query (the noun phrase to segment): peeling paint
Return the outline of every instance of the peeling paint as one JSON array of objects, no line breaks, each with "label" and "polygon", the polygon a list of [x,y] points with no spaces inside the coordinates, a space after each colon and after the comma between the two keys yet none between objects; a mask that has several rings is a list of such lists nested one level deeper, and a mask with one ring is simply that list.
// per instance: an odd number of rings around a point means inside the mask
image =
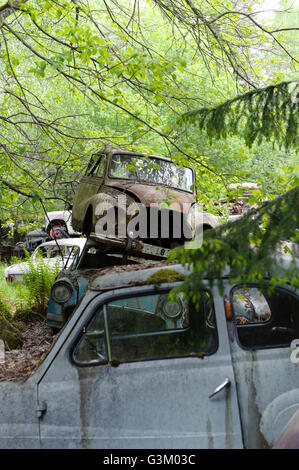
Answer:
[{"label": "peeling paint", "polygon": [[80,393],[80,417],[81,439],[80,444],[83,449],[89,448],[89,444],[92,438],[89,433],[89,430],[92,429],[92,416],[94,412],[93,409],[93,392],[95,388],[97,380],[100,380],[105,367],[106,366],[98,366],[96,367],[78,368],[79,387]]}]

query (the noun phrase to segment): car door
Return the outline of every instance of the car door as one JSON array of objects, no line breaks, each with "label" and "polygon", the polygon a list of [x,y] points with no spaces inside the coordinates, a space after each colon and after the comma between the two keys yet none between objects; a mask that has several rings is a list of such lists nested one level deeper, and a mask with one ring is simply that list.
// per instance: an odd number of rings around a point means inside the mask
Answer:
[{"label": "car door", "polygon": [[87,296],[63,332],[68,339],[55,358],[39,384],[39,401],[46,404],[47,410],[40,423],[41,447],[46,448],[86,447],[91,448],[242,448],[242,440],[237,397],[226,327],[222,298],[215,292],[204,291],[202,305],[196,309],[180,299],[176,302],[168,300],[169,285],[160,288],[149,286],[124,288],[100,295],[90,302]]},{"label": "car door", "polygon": [[80,181],[76,190],[72,210],[72,223],[76,223],[84,218],[87,210],[90,198],[96,194],[97,194],[103,183],[105,175],[106,167],[106,160],[107,158],[105,154],[97,154],[92,156],[90,160],[85,174]]},{"label": "car door", "polygon": [[299,361],[293,359],[294,348],[299,344],[299,296],[288,287],[277,287],[271,294],[266,287],[262,292],[255,283],[250,283],[245,286],[241,285],[227,288],[226,293],[226,302],[230,302],[233,315],[232,321],[228,321],[228,326],[230,331],[233,365],[236,378],[245,448],[263,448],[273,446],[286,424],[299,407]]}]

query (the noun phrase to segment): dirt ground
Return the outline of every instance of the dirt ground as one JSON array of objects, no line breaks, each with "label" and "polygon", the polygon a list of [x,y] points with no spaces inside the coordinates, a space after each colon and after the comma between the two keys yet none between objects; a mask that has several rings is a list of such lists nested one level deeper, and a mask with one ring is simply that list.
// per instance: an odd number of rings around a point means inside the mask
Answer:
[{"label": "dirt ground", "polygon": [[58,335],[53,336],[49,327],[45,326],[44,322],[35,322],[29,324],[27,329],[23,333],[24,342],[22,347],[23,348],[5,352],[5,362],[0,365],[0,381],[25,381],[38,367],[55,341]]}]

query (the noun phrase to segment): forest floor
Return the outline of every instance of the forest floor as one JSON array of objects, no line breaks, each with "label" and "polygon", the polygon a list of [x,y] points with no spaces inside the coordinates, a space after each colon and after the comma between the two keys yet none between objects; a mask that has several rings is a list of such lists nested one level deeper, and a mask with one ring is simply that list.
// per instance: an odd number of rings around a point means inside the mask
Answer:
[{"label": "forest floor", "polygon": [[17,349],[5,352],[5,359],[3,363],[0,363],[0,382],[5,381],[25,381],[37,368],[45,358],[49,350],[57,338],[58,335],[53,336],[50,328],[46,326],[44,322],[37,321],[29,324],[26,330],[22,333],[24,342],[21,349]]},{"label": "forest floor", "polygon": [[[45,325],[45,321],[40,316],[32,321],[28,320],[24,326],[24,331],[21,332],[23,338],[22,347],[9,351],[6,347],[4,358],[4,362],[0,363],[0,382],[7,381],[14,381],[23,382],[33,373],[44,359],[55,340],[57,336],[53,336],[50,328]],[[17,309],[25,308],[28,304],[29,290],[21,283],[8,283],[4,278],[4,271],[7,264],[0,262],[0,294],[8,304],[14,316]]]}]

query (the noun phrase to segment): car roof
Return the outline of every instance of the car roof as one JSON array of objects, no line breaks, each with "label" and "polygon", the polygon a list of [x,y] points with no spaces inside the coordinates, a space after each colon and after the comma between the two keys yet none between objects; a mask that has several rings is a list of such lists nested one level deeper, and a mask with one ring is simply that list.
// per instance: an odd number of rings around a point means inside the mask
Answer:
[{"label": "car roof", "polygon": [[93,277],[89,283],[91,290],[104,290],[109,288],[113,288],[125,286],[136,283],[145,284],[149,281],[151,276],[162,269],[164,270],[163,275],[159,282],[175,282],[173,278],[169,281],[166,270],[175,270],[178,274],[178,280],[182,280],[182,276],[179,277],[179,274],[186,275],[191,272],[186,268],[179,264],[166,265],[165,261],[145,263],[135,265],[123,265],[111,267],[99,270],[98,274],[93,272]]},{"label": "car roof", "polygon": [[81,250],[82,250],[85,245],[86,241],[86,238],[82,238],[76,237],[78,238],[68,238],[53,240],[40,244],[38,247],[57,246],[57,244],[61,246],[79,246]]},{"label": "car roof", "polygon": [[[186,276],[191,273],[191,269],[187,267],[177,263],[167,265],[165,260],[160,262],[144,263],[136,265],[122,265],[104,268],[92,272],[92,277],[89,281],[90,290],[103,290],[128,286],[131,284],[154,284],[158,281],[149,278],[163,268],[164,272],[159,280],[159,283],[171,283],[176,281],[174,277],[168,278],[166,270],[174,270],[179,274]],[[292,267],[293,263],[299,268],[299,263],[298,258],[294,258],[289,254],[274,252],[273,257],[273,274],[284,276],[286,271]],[[228,278],[230,270],[227,265],[222,271],[221,278],[223,279]],[[182,281],[182,276],[178,277],[177,281]]]}]

